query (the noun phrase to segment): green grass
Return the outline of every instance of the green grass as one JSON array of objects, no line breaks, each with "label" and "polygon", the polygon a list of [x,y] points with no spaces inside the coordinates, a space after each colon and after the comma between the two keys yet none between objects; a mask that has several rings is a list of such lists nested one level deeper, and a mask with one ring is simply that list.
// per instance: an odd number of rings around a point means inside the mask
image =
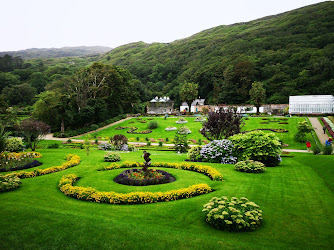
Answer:
[{"label": "green grass", "polygon": [[[142,123],[137,120],[137,117],[112,126],[100,131],[93,133],[93,135],[102,139],[109,139],[113,136],[117,134],[122,134],[126,136],[130,141],[135,142],[137,137],[139,137],[141,142],[146,142],[145,138],[151,138],[156,140],[161,139],[165,140],[168,136],[169,141],[175,137],[175,131],[165,131],[166,127],[173,126],[178,128],[184,125],[188,127],[191,131],[193,132],[186,137],[189,139],[193,139],[197,141],[199,139],[203,140],[207,140],[199,131],[202,126],[202,122],[195,122],[195,117],[188,117],[184,118],[189,122],[185,124],[178,124],[174,123],[179,119],[174,117],[170,117],[165,120],[164,118],[160,117],[149,118],[144,116],[141,120],[147,123]],[[121,127],[136,127],[139,129],[134,132],[139,132],[147,129],[148,123],[153,120],[158,122],[158,128],[152,130],[152,132],[147,134],[133,134],[127,133],[128,129],[117,130],[114,128]],[[84,137],[79,137],[77,138],[81,139]]]},{"label": "green grass", "polygon": [[[289,131],[285,133],[281,133],[275,132],[275,135],[278,136],[283,143],[289,145],[284,148],[292,149],[306,149],[305,143],[299,142],[294,139],[294,136],[297,132],[297,126],[298,122],[305,121],[305,118],[299,117],[284,118],[288,121],[282,121],[289,124],[279,124],[279,118],[275,118],[261,117],[253,117],[248,119],[250,120],[245,120],[245,125],[242,129],[242,131],[249,131],[262,128],[267,129],[285,129]],[[312,142],[314,142],[313,138],[311,134],[307,134],[306,139]],[[269,123],[267,124],[261,124],[268,121],[262,118],[269,119]],[[271,130],[267,132],[272,132]],[[263,130],[266,132],[268,131]]]},{"label": "green grass", "polygon": [[[68,149],[40,149],[44,157],[39,160],[44,163],[43,168],[60,164],[65,161],[64,156],[69,153],[76,153],[83,159],[79,165],[63,171],[43,176],[22,180],[23,185],[17,190],[0,194],[0,225],[1,229],[0,240],[2,249],[99,249],[103,248],[124,249],[217,249],[227,248],[234,249],[246,248],[283,249],[292,248],[307,249],[332,248],[334,241],[334,213],[333,174],[334,156],[327,156],[295,153],[293,158],[284,158],[280,166],[268,169],[264,174],[250,174],[235,171],[232,165],[210,164],[224,174],[226,181],[218,183],[199,173],[173,169],[167,169],[178,179],[172,183],[148,187],[130,187],[116,184],[112,180],[119,170],[97,171],[101,164],[107,164],[102,161],[104,152],[95,150],[87,157],[84,150]],[[125,192],[134,190],[163,191],[197,183],[207,183],[216,191],[189,199],[151,204],[133,205],[118,205],[91,203],[67,197],[60,192],[57,186],[62,175],[73,173],[82,177],[75,185],[92,186],[99,190]],[[216,230],[208,225],[202,212],[202,205],[207,203],[213,196],[246,197],[261,206],[264,218],[262,227],[254,232],[242,233],[233,233]],[[169,152],[152,152],[152,161],[182,162],[185,156]],[[122,160],[126,160],[142,162],[141,152],[121,153]]]}]

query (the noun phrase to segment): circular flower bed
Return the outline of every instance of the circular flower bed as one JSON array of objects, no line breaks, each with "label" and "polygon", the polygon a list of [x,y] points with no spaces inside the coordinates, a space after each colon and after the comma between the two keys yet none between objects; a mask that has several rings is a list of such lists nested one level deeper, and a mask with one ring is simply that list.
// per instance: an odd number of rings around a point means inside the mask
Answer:
[{"label": "circular flower bed", "polygon": [[226,230],[231,231],[251,231],[257,229],[261,225],[262,217],[262,211],[258,205],[253,202],[251,202],[246,198],[243,197],[239,199],[235,197],[231,197],[231,202],[226,196],[220,197],[222,198],[213,197],[210,202],[204,205],[204,209],[202,210],[206,215],[206,220],[209,224],[218,229]]},{"label": "circular flower bed", "polygon": [[235,165],[235,170],[242,172],[253,173],[261,173],[265,171],[266,169],[264,164],[260,162],[251,160],[247,160],[245,161],[241,161],[236,164]]},{"label": "circular flower bed", "polygon": [[190,134],[191,132],[191,130],[186,126],[181,126],[178,130],[178,134]]},{"label": "circular flower bed", "polygon": [[141,186],[154,185],[168,183],[175,181],[175,177],[174,177],[167,172],[160,170],[150,169],[145,175],[145,172],[140,169],[130,169],[124,171],[114,179],[114,182],[125,185],[137,186]]},{"label": "circular flower bed", "polygon": [[174,123],[180,124],[184,124],[189,122],[185,119],[181,117],[182,118],[180,118]]},{"label": "circular flower bed", "polygon": [[177,130],[177,128],[172,126],[168,126],[170,127],[165,128],[165,131],[173,131]]}]

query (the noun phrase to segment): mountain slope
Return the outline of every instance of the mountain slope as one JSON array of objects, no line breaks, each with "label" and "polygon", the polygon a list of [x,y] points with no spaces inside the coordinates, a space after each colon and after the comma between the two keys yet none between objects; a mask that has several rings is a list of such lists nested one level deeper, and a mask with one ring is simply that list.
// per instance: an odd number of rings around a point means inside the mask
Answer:
[{"label": "mountain slope", "polygon": [[157,94],[167,94],[178,101],[178,90],[179,84],[185,81],[192,81],[199,84],[200,96],[209,99],[211,103],[244,103],[249,101],[249,90],[253,81],[264,81],[267,92],[267,102],[276,103],[287,103],[289,94],[334,94],[334,17],[334,2],[324,2],[288,12],[263,18],[246,23],[220,26],[200,32],[190,37],[167,44],[158,43],[148,44],[141,42],[124,45],[114,49],[105,55],[100,61],[116,65],[126,68],[138,79],[140,84],[150,89],[144,94],[144,99]]},{"label": "mountain slope", "polygon": [[19,56],[23,59],[44,58],[48,58],[71,57],[77,57],[86,56],[94,54],[102,54],[112,49],[108,47],[98,46],[80,46],[78,47],[74,47],[52,48],[43,48],[39,49],[35,48],[23,50],[15,51],[0,52],[0,56],[4,56],[6,54],[16,57]]}]

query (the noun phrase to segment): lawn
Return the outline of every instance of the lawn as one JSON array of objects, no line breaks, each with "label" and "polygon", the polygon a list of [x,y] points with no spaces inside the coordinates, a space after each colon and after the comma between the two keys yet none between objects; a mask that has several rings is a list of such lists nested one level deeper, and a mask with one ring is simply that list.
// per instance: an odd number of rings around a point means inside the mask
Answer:
[{"label": "lawn", "polygon": [[[172,126],[178,128],[185,125],[193,132],[187,136],[188,139],[192,139],[198,141],[198,139],[207,140],[204,136],[200,134],[199,130],[203,127],[201,122],[195,122],[195,117],[184,117],[189,122],[185,124],[180,124],[174,123],[179,119],[176,117],[169,117],[165,119],[161,117],[142,117],[138,118],[134,118],[112,126],[100,131],[92,134],[95,137],[100,138],[105,140],[109,139],[116,134],[123,134],[128,138],[131,143],[137,141],[137,136],[140,142],[146,142],[146,138],[153,139],[158,143],[158,139],[163,139],[165,142],[167,137],[169,141],[175,137],[175,131],[165,131],[165,128]],[[133,132],[140,132],[148,129],[148,125],[150,121],[157,121],[158,125],[158,128],[152,130],[152,132],[147,134],[131,134],[126,132],[130,129],[126,128],[119,130],[115,129],[118,127],[134,127],[139,128]],[[80,140],[84,137],[79,137]]]},{"label": "lawn", "polygon": [[[334,156],[328,156],[294,153],[291,158],[284,157],[281,166],[270,168],[263,174],[248,174],[235,171],[232,165],[208,164],[221,172],[226,181],[216,182],[199,173],[173,169],[166,169],[178,179],[174,182],[157,186],[143,187],[129,187],[114,183],[112,179],[120,170],[96,171],[100,166],[106,164],[102,160],[104,151],[93,150],[88,157],[83,149],[39,149],[43,156],[40,161],[44,163],[39,169],[61,164],[64,160],[64,156],[69,153],[76,153],[83,159],[79,165],[63,171],[29,179],[22,179],[23,185],[18,189],[10,192],[0,193],[0,226],[2,230],[0,237],[1,249],[99,249],[103,248],[120,249],[194,249],[250,248],[281,249],[294,248],[307,249],[332,248],[334,241],[334,217],[333,210],[334,204],[333,184],[334,169]],[[130,192],[135,190],[148,191],[164,191],[187,186],[198,183],[206,183],[213,188],[215,192],[195,197],[176,201],[137,205],[119,205],[103,204],[81,201],[65,196],[57,187],[60,177],[73,172],[82,178],[75,184],[81,186],[90,186],[102,191]],[[234,233],[216,230],[206,223],[201,207],[213,197],[224,195],[230,197],[245,197],[259,205],[263,211],[263,226],[254,232]],[[152,152],[152,161],[181,163],[186,155],[172,152]],[[121,153],[122,160],[142,161],[141,152]]]}]

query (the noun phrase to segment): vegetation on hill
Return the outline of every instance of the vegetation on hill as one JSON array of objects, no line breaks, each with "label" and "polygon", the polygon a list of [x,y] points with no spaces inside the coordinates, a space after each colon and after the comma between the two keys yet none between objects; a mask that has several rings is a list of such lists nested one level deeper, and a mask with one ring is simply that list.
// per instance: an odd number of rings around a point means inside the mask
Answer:
[{"label": "vegetation on hill", "polygon": [[334,73],[333,69],[334,47],[334,3],[328,1],[277,15],[263,18],[246,23],[241,23],[225,26],[220,26],[200,32],[186,39],[178,40],[168,44],[156,43],[148,44],[140,42],[120,46],[104,56],[101,61],[105,63],[117,65],[128,69],[138,80],[138,84],[145,87],[144,96],[147,100],[154,94],[159,95],[168,95],[179,102],[179,84],[188,81],[199,84],[199,96],[208,99],[210,103],[222,103],[233,104],[250,102],[249,90],[254,81],[263,82],[267,96],[266,103],[288,103],[288,95],[311,94],[334,94]]}]

